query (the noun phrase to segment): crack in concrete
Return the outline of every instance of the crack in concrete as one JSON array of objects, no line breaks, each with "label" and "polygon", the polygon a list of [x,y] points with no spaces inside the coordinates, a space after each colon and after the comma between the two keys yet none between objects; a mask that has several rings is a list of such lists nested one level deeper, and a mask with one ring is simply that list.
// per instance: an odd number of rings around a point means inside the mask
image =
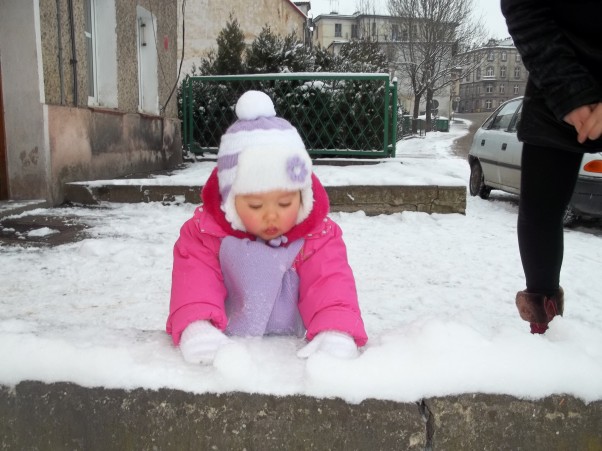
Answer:
[{"label": "crack in concrete", "polygon": [[430,409],[426,403],[427,402],[423,399],[416,403],[419,409],[422,419],[425,424],[425,444],[424,451],[432,451],[433,449],[434,424],[434,418]]}]

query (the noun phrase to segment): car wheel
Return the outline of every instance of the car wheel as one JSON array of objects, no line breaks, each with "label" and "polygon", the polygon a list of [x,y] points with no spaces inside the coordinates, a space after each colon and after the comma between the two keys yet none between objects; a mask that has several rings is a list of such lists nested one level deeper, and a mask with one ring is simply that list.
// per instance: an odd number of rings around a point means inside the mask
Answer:
[{"label": "car wheel", "polygon": [[482,199],[486,199],[490,196],[491,188],[485,185],[483,172],[480,164],[478,160],[474,160],[471,164],[471,170],[469,186],[470,195],[475,196],[479,195]]},{"label": "car wheel", "polygon": [[570,205],[569,205],[565,211],[563,218],[563,223],[564,227],[571,227],[575,225],[578,221],[579,217]]}]

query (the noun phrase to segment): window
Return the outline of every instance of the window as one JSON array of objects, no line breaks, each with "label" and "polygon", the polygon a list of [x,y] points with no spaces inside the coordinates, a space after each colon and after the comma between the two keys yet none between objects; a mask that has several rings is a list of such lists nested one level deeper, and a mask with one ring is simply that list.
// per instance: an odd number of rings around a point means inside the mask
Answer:
[{"label": "window", "polygon": [[342,24],[338,23],[335,23],[335,37],[342,37]]},{"label": "window", "polygon": [[506,78],[506,73],[507,69],[506,66],[501,66],[500,69],[500,77],[502,78]]},{"label": "window", "polygon": [[351,37],[357,39],[359,38],[358,27],[358,25],[356,24],[351,24]]},{"label": "window", "polygon": [[376,36],[376,23],[374,22],[371,27],[371,32],[372,36]]},{"label": "window", "polygon": [[114,1],[84,0],[84,38],[86,50],[87,82],[88,105],[114,108],[118,106],[117,68],[116,17]]},{"label": "window", "polygon": [[492,100],[488,99],[485,103],[485,107],[487,110],[491,110],[492,108]]},{"label": "window", "polygon": [[95,38],[95,24],[92,18],[95,16],[94,9],[95,4],[94,0],[85,0],[85,26],[84,33],[86,45],[87,59],[87,71],[88,91],[89,103],[95,103],[97,95],[96,67],[97,65],[96,59]]},{"label": "window", "polygon": [[399,25],[395,24],[393,24],[392,27],[391,40],[394,41],[398,41],[400,40],[400,36]]},{"label": "window", "polygon": [[505,92],[505,86],[504,84],[500,84],[499,88],[499,92],[500,94],[504,94]]},{"label": "window", "polygon": [[157,22],[155,16],[148,10],[138,5],[136,8],[137,16],[137,38],[138,44],[137,53],[138,59],[139,101],[139,111],[144,113],[155,114],[159,114],[158,77],[158,58],[156,44],[155,40],[157,35]]},{"label": "window", "polygon": [[481,77],[481,68],[477,68],[476,73],[476,77],[478,81]]},{"label": "window", "polygon": [[502,51],[501,54],[501,61],[507,61],[507,53],[506,51]]},{"label": "window", "polygon": [[486,76],[489,77],[493,77],[494,75],[494,68],[490,66],[486,68]]},{"label": "window", "polygon": [[521,57],[519,53],[516,53],[515,56],[515,60],[516,62],[520,62],[521,61]]},{"label": "window", "polygon": [[408,29],[404,27],[402,33],[402,40],[405,41],[409,41],[409,34]]},{"label": "window", "polygon": [[489,51],[487,56],[487,60],[490,61],[494,61],[494,53],[493,51]]},{"label": "window", "polygon": [[509,126],[516,111],[520,106],[523,100],[519,99],[518,100],[510,102],[503,106],[495,116],[492,121],[487,124],[483,125],[488,127],[487,128],[495,130],[506,130]]},{"label": "window", "polygon": [[520,79],[521,77],[521,70],[520,66],[516,66],[514,69],[514,78],[516,79]]},{"label": "window", "polygon": [[520,90],[520,89],[519,85],[514,85],[514,94],[517,95],[519,94]]},{"label": "window", "polygon": [[486,93],[490,94],[493,93],[493,85],[491,84],[487,84],[486,87]]}]

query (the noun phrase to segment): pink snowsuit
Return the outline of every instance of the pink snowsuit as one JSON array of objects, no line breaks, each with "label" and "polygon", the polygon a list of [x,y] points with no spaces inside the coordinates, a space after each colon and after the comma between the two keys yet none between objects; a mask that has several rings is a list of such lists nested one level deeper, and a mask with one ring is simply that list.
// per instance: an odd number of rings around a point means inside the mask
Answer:
[{"label": "pink snowsuit", "polygon": [[[306,337],[309,341],[319,332],[331,330],[343,332],[352,336],[358,346],[363,346],[367,339],[358,303],[355,282],[347,257],[340,227],[327,216],[329,208],[328,196],[316,176],[312,174],[312,188],[314,196],[314,205],[309,217],[285,234],[289,244],[301,238],[304,242],[292,265],[299,278],[298,310],[307,331]],[[182,226],[179,238],[174,247],[174,256],[170,310],[166,328],[177,346],[183,331],[190,323],[199,320],[210,320],[215,327],[225,331],[228,324],[225,303],[228,295],[219,259],[220,245],[226,236],[255,240],[254,236],[233,229],[221,210],[217,174],[214,169],[202,191],[203,206],[196,209],[193,217]]]}]

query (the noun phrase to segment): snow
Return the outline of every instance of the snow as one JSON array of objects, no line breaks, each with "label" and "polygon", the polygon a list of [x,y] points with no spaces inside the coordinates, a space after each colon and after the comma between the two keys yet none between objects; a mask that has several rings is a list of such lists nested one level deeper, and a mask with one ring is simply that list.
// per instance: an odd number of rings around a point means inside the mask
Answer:
[{"label": "snow", "polygon": [[[0,384],[12,386],[24,380],[67,381],[90,387],[159,389],[165,387],[197,393],[238,391],[278,395],[302,394],[319,397],[339,397],[354,404],[370,397],[409,403],[425,397],[481,392],[535,399],[552,394],[569,394],[588,402],[602,399],[602,277],[601,229],[589,225],[566,231],[562,283],[566,293],[566,316],[555,318],[545,336],[530,335],[528,324],[519,319],[513,299],[524,283],[516,240],[517,197],[494,191],[490,200],[468,197],[466,215],[405,212],[368,218],[363,212],[330,214],[343,228],[351,266],[356,276],[360,302],[369,339],[359,358],[347,361],[317,354],[304,361],[295,356],[304,341],[294,338],[236,338],[219,352],[212,366],[186,364],[164,330],[169,302],[172,247],[182,223],[192,215],[195,205],[129,204],[104,204],[102,208],[36,209],[31,214],[75,215],[91,226],[86,240],[54,247],[0,246]],[[314,170],[326,185],[374,183],[385,184],[468,184],[468,162],[452,153],[452,141],[467,132],[468,122],[453,122],[449,133],[433,133],[398,143],[398,157],[382,164],[352,167],[316,166]],[[158,178],[160,183],[186,179],[199,185],[207,177],[213,163],[195,163],[170,177]]]},{"label": "snow", "polygon": [[28,232],[26,235],[30,237],[44,237],[58,233],[60,233],[60,231],[58,230],[46,227],[42,227],[40,228],[34,229]]}]

